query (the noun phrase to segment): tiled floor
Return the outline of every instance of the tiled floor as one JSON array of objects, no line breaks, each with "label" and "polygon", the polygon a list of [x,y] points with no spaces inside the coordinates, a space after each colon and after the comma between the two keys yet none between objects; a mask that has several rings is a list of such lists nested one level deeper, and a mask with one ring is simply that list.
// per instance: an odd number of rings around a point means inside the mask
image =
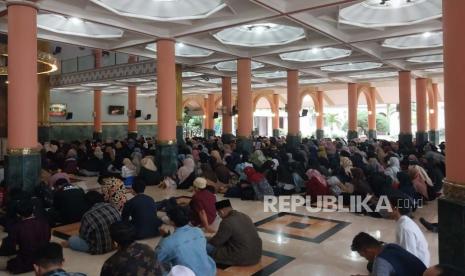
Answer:
[{"label": "tiled floor", "polygon": [[[386,242],[391,242],[395,240],[395,222],[389,220],[344,213],[314,213],[308,214],[303,207],[297,209],[297,215],[289,214],[263,213],[263,203],[252,201],[242,201],[238,199],[230,199],[234,208],[249,215],[258,225],[260,235],[263,241],[264,253],[262,261],[259,265],[243,269],[231,267],[218,270],[218,275],[271,275],[296,276],[301,275],[324,276],[344,276],[354,274],[366,274],[366,261],[350,251],[350,245],[353,237],[360,231],[368,232]],[[91,276],[99,275],[102,264],[112,253],[96,256],[75,252],[65,248],[65,270],[86,273]],[[152,187],[148,187],[146,193],[152,196],[156,201],[173,196],[191,196],[190,192],[184,191],[162,190]],[[437,202],[432,202],[415,212],[415,221],[422,217],[432,221],[437,221]],[[433,264],[438,262],[438,243],[437,234],[428,232],[420,225],[428,241]],[[159,237],[140,241],[154,247],[158,243]],[[54,236],[52,239],[58,242],[62,240]],[[217,199],[223,199],[219,195]],[[24,275],[34,275],[30,273]]]}]

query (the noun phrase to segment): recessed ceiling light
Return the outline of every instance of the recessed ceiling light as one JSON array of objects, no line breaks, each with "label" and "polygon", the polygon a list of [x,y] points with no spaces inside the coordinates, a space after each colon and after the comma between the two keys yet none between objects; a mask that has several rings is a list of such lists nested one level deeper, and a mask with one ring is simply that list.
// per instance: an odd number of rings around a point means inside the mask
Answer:
[{"label": "recessed ceiling light", "polygon": [[[179,42],[175,44],[175,55],[181,57],[192,57],[190,58],[199,57],[206,57],[211,55],[215,52],[198,47],[187,45],[181,42]],[[146,49],[151,51],[156,52],[156,43],[146,44]]]},{"label": "recessed ceiling light", "polygon": [[119,0],[90,0],[93,2],[113,12],[123,16],[160,21],[167,21],[188,20],[205,18],[227,6],[223,0],[171,0]]},{"label": "recessed ceiling light", "polygon": [[362,74],[352,75],[348,76],[351,78],[360,79],[371,79],[380,78],[397,77],[399,73],[395,72],[377,72],[375,73],[370,73]]},{"label": "recessed ceiling light", "polygon": [[441,53],[440,55],[436,55],[424,56],[414,57],[407,59],[408,62],[417,63],[442,63],[443,61],[443,56]]},{"label": "recessed ceiling light", "polygon": [[[253,76],[259,78],[275,79],[280,78],[286,78],[287,76],[287,72],[285,71],[275,71],[273,72],[266,72],[254,73]],[[301,75],[301,72],[299,72],[299,75]]]},{"label": "recessed ceiling light", "polygon": [[186,77],[184,78],[191,77],[195,77],[203,75],[202,73],[194,72],[186,71],[188,72],[182,72],[182,77]]},{"label": "recessed ceiling light", "polygon": [[248,24],[224,29],[212,35],[223,44],[233,45],[247,47],[259,47],[279,45],[290,43],[305,37],[305,32],[303,28],[291,26],[272,23],[258,23],[254,24]]},{"label": "recessed ceiling light", "polygon": [[442,0],[391,0],[387,1],[373,0],[367,0],[344,8],[339,11],[339,22],[350,25],[370,28],[395,26],[410,25],[442,17]]},{"label": "recessed ceiling light", "polygon": [[384,47],[398,49],[415,49],[424,48],[443,47],[443,32],[441,31],[432,33],[430,32],[426,32],[421,34],[417,34],[385,39],[382,45]]},{"label": "recessed ceiling light", "polygon": [[[237,71],[237,60],[234,60],[230,61],[226,61],[217,63],[215,66],[218,70],[225,71]],[[251,70],[253,70],[264,67],[265,65],[262,63],[261,63],[253,61],[251,63]]]},{"label": "recessed ceiling light", "polygon": [[38,28],[57,33],[68,35],[85,37],[94,38],[120,38],[124,35],[124,31],[118,28],[112,27],[105,25],[82,20],[82,19],[74,17],[68,18],[64,16],[56,14],[39,14],[37,17],[37,24]]},{"label": "recessed ceiling light", "polygon": [[312,84],[323,83],[330,82],[331,80],[327,78],[321,78],[317,79],[305,79],[299,80],[299,83],[302,84]]},{"label": "recessed ceiling light", "polygon": [[319,61],[328,60],[332,60],[345,57],[350,56],[352,52],[351,50],[328,47],[326,48],[315,48],[285,53],[279,55],[282,60],[301,62]]},{"label": "recessed ceiling light", "polygon": [[112,85],[109,83],[85,83],[80,85],[84,87],[97,88],[99,88],[108,87]]},{"label": "recessed ceiling light", "polygon": [[349,63],[333,65],[324,66],[320,68],[321,70],[326,71],[338,72],[351,71],[356,71],[373,69],[381,67],[383,65],[382,63],[372,62],[359,62],[357,63]]}]

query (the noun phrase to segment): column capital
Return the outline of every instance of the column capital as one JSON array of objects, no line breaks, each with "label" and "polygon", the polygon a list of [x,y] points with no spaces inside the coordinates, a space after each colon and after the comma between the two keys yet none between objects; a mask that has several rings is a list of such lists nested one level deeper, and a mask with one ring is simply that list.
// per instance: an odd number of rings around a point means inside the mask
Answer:
[{"label": "column capital", "polygon": [[162,41],[170,41],[175,42],[177,41],[173,38],[159,38],[155,40],[155,42]]},{"label": "column capital", "polygon": [[6,3],[6,5],[7,7],[15,5],[26,6],[32,7],[33,8],[38,9],[38,7],[37,3],[34,2],[36,1],[20,0],[7,0]]}]

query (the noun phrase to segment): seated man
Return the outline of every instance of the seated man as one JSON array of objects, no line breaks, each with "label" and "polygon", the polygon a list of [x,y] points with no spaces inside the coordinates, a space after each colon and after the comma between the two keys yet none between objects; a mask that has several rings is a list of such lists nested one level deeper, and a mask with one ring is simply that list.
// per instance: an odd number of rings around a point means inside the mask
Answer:
[{"label": "seated man", "polygon": [[393,219],[397,221],[396,232],[396,243],[414,255],[422,261],[427,268],[429,266],[430,258],[430,254],[428,248],[428,243],[424,235],[416,223],[411,219],[408,216],[411,210],[409,201],[397,198],[393,198],[389,200],[391,201],[392,211],[389,216]]},{"label": "seated man", "polygon": [[83,215],[89,208],[89,206],[85,198],[85,194],[83,190],[76,186],[70,184],[68,180],[62,178],[55,181],[55,192],[53,198],[53,207],[55,215],[55,220],[62,223],[67,224],[78,222],[80,221]]},{"label": "seated man", "polygon": [[133,225],[127,222],[117,222],[111,225],[110,230],[111,238],[118,244],[118,248],[117,252],[107,259],[103,265],[100,275],[103,276],[147,275],[160,276],[164,274],[160,263],[156,260],[154,251],[148,245],[135,242],[136,236],[136,231]]},{"label": "seated man", "polygon": [[143,180],[136,178],[132,185],[132,189],[135,195],[134,197],[125,203],[122,213],[122,219],[125,221],[130,221],[132,225],[134,225],[136,233],[136,239],[143,239],[159,235],[159,231],[158,228],[162,225],[162,221],[157,216],[157,206],[153,198],[144,194],[145,188],[145,184]]},{"label": "seated man", "polygon": [[370,262],[373,262],[372,273],[371,275],[378,276],[404,275],[415,276],[422,276],[426,268],[422,261],[406,250],[395,244],[384,244],[368,234],[363,232],[361,232],[354,237],[351,247],[351,250],[359,253],[359,254]]},{"label": "seated man", "polygon": [[58,243],[50,242],[41,248],[38,252],[36,260],[34,264],[34,268],[36,276],[85,276],[85,274],[79,273],[72,273],[66,272],[63,268],[64,259],[63,254],[63,249]]},{"label": "seated man", "polygon": [[156,256],[160,262],[174,266],[179,265],[185,266],[189,268],[197,275],[208,276],[212,276],[216,274],[216,266],[214,261],[208,255],[206,249],[206,240],[203,233],[199,228],[190,226],[189,223],[189,208],[177,206],[167,210],[167,215],[175,228],[174,232],[172,234],[161,239],[155,250]]},{"label": "seated man", "polygon": [[216,199],[214,194],[210,192],[207,188],[207,180],[201,177],[197,177],[194,181],[194,194],[190,202],[190,206],[193,212],[192,213],[191,222],[193,226],[199,226],[204,228],[206,232],[212,233],[216,230],[213,224],[217,216],[216,211],[215,205]]},{"label": "seated man", "polygon": [[260,261],[262,253],[262,241],[259,236],[255,226],[251,219],[247,215],[233,209],[229,200],[224,200],[216,203],[216,208],[222,220],[217,233],[212,237],[207,245],[207,249],[216,262],[227,265],[238,266],[255,265]]},{"label": "seated man", "polygon": [[90,206],[92,206],[90,210],[85,213],[81,221],[79,236],[73,236],[69,238],[68,242],[63,243],[64,246],[68,246],[72,249],[77,251],[86,252],[93,254],[103,254],[113,250],[113,245],[109,230],[111,224],[121,220],[121,216],[114,206],[108,203],[104,203],[103,195],[95,191],[91,191],[86,194],[86,198]]},{"label": "seated man", "polygon": [[16,257],[10,259],[7,263],[6,269],[14,274],[25,273],[33,270],[33,264],[35,260],[35,257],[40,247],[49,242],[51,235],[49,224],[44,219],[38,218],[33,215],[33,204],[31,200],[21,200],[17,207],[17,212],[20,218],[20,221],[13,225],[9,233],[12,248],[18,248]]}]

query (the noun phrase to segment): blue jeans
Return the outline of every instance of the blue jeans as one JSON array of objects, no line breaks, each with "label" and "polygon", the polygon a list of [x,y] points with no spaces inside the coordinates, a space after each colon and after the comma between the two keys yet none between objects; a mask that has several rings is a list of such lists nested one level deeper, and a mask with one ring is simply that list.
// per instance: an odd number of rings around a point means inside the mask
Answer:
[{"label": "blue jeans", "polygon": [[88,243],[83,239],[78,236],[71,236],[68,240],[69,247],[73,250],[77,251],[84,252],[88,253],[90,250]]}]

